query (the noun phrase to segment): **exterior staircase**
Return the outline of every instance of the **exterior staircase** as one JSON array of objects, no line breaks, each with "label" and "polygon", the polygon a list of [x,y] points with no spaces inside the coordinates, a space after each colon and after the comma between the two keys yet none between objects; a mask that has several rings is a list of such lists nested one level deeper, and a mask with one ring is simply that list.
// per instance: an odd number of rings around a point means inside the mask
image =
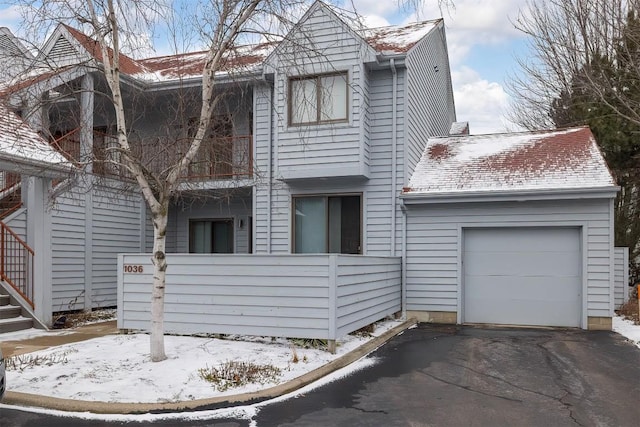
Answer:
[{"label": "exterior staircase", "polygon": [[[0,294],[0,334],[10,332],[32,328],[34,324],[32,318],[23,316],[23,309],[18,305],[13,305],[10,295]],[[1,287],[0,291],[2,291]]]},{"label": "exterior staircase", "polygon": [[[2,221],[22,206],[20,175],[15,173],[0,171],[0,257],[0,317],[0,334],[31,328],[40,323],[33,320],[32,316],[28,309],[23,308],[22,304],[34,306],[32,301],[33,295],[32,281],[33,251]],[[20,296],[24,301],[16,300],[16,295]],[[9,292],[10,288],[15,293]]]}]

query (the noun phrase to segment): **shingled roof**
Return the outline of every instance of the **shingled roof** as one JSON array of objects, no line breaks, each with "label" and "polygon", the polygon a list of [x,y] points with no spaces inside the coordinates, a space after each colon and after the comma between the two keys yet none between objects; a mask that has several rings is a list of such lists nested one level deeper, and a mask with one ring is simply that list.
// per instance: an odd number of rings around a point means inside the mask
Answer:
[{"label": "shingled roof", "polygon": [[405,196],[457,194],[491,192],[518,192],[532,190],[564,190],[614,188],[616,184],[589,128],[578,127],[560,130],[468,136],[454,136],[429,139],[421,159],[403,192]]},{"label": "shingled roof", "polygon": [[[184,78],[191,78],[200,77],[203,69],[206,51],[198,51],[136,60],[124,54],[119,55],[120,60],[121,72],[143,81],[168,81]],[[404,55],[420,40],[442,21],[441,19],[412,23],[404,25],[362,29],[354,29],[376,52],[386,55]],[[264,61],[277,45],[277,42],[241,45],[230,50],[225,56],[222,73],[242,73],[253,72],[260,69]],[[102,59],[102,54],[96,41],[83,33],[65,24],[64,26],[70,35],[92,56],[100,63]],[[114,53],[109,50],[110,56]]]},{"label": "shingled roof", "polygon": [[35,131],[20,119],[17,115],[0,105],[0,165],[1,169],[47,176],[60,176],[60,172],[69,172],[73,167],[64,156],[56,151]]}]

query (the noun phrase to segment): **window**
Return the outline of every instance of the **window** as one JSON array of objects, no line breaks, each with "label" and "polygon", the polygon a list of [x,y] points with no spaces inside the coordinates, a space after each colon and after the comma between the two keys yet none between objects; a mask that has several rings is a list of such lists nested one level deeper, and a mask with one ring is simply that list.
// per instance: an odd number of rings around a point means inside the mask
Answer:
[{"label": "window", "polygon": [[340,73],[301,78],[294,78],[289,81],[289,125],[295,125],[327,123],[347,121],[348,97],[347,73]]},{"label": "window", "polygon": [[219,220],[191,220],[189,223],[189,253],[233,253],[234,249],[234,223],[233,219],[221,219]]},{"label": "window", "polygon": [[293,253],[330,253],[361,254],[361,195],[346,195],[344,196],[326,196],[294,197],[293,202],[293,216],[294,226]]}]

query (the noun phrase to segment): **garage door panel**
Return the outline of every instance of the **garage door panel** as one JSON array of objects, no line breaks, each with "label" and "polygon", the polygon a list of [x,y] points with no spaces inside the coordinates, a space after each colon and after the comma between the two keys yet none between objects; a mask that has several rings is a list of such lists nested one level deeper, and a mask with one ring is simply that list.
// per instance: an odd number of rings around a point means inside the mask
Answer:
[{"label": "garage door panel", "polygon": [[[465,241],[465,251],[472,252],[482,252],[487,250],[500,249],[506,247],[512,248],[515,250],[522,249],[528,251],[545,251],[551,249],[561,251],[573,251],[579,248],[579,242],[574,239],[576,233],[576,229],[568,228],[552,228],[548,229],[542,228],[522,227],[514,228],[519,231],[514,233],[513,228],[509,227],[504,228],[486,229],[469,229],[465,230],[465,235],[473,237]],[[554,242],[554,246],[550,249],[549,245],[550,240]],[[477,235],[483,238],[473,238]],[[485,237],[491,237],[487,240]]]},{"label": "garage door panel", "polygon": [[553,272],[551,276],[568,276],[576,274],[575,266],[581,263],[579,253],[553,252],[546,253],[538,252],[534,253],[516,252],[488,252],[484,253],[468,254],[464,262],[465,271],[469,274],[478,275],[494,275],[501,276],[505,275],[522,276],[549,276],[547,269],[540,269],[541,265],[547,266],[549,270]]},{"label": "garage door panel", "polygon": [[582,297],[580,232],[578,228],[509,228],[464,230],[463,255],[463,317],[465,322],[555,326],[580,326]]},{"label": "garage door panel", "polygon": [[553,294],[556,300],[574,301],[580,297],[580,292],[574,286],[577,276],[572,276],[561,278],[557,278],[541,283],[540,277],[526,276],[519,277],[517,280],[507,276],[498,276],[490,278],[483,276],[473,276],[465,275],[465,283],[472,283],[477,285],[472,288],[467,288],[468,295],[472,298],[482,298],[486,295],[492,296],[501,295],[500,301],[510,302],[517,300],[529,300],[533,302],[544,302],[549,300],[549,295]]},{"label": "garage door panel", "polygon": [[473,306],[465,310],[466,316],[474,319],[472,323],[510,324],[519,325],[546,326],[555,326],[578,327],[580,322],[573,318],[567,316],[574,304],[561,301],[549,301],[544,304],[543,311],[547,314],[540,316],[540,308],[533,305],[528,301],[514,301],[507,305],[503,305],[495,308],[500,311],[500,317],[497,318],[486,310],[476,310],[479,304],[491,304],[492,299],[478,300],[478,304]]}]

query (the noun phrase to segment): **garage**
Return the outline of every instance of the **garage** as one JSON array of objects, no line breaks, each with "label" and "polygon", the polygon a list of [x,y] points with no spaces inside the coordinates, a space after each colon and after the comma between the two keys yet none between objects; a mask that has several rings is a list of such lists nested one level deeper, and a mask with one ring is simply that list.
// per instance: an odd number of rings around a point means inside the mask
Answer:
[{"label": "garage", "polygon": [[580,229],[549,227],[529,228],[523,227],[511,228],[497,228],[465,229],[463,233],[463,321],[467,323],[488,323],[503,324],[578,327],[581,323],[582,289]]},{"label": "garage", "polygon": [[482,135],[454,135],[430,138],[408,184],[401,193],[403,219],[406,225],[403,238],[406,314],[423,322],[575,327],[610,331],[614,306],[614,202],[618,188],[589,128],[579,127],[559,130]]}]

